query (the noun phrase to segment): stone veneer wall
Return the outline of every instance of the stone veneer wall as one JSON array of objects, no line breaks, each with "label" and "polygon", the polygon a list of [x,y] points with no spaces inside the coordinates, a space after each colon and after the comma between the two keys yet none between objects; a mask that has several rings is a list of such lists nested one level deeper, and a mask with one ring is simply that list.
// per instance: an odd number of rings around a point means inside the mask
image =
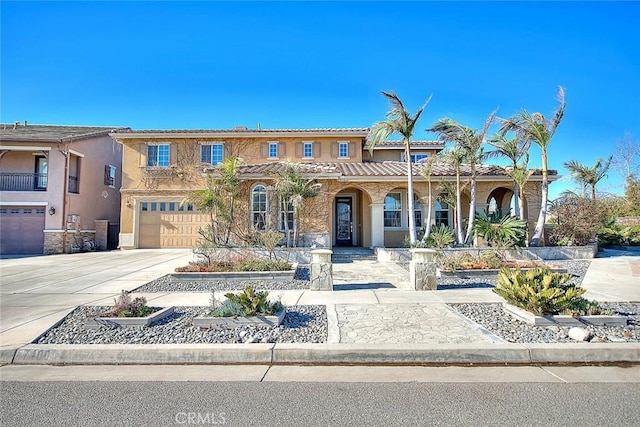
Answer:
[{"label": "stone veneer wall", "polygon": [[63,253],[63,241],[64,235],[63,231],[52,231],[44,230],[44,246],[43,251],[44,255],[59,254]]}]

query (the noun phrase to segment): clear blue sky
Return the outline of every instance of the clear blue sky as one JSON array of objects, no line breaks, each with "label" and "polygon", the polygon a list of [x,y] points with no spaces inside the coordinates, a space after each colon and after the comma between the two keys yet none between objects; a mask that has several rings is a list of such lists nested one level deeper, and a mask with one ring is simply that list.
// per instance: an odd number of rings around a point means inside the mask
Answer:
[{"label": "clear blue sky", "polygon": [[[383,118],[388,107],[379,90],[395,90],[413,112],[431,93],[434,97],[423,115],[415,138],[434,138],[423,130],[445,115],[477,128],[494,108],[499,107],[499,116],[507,117],[521,109],[551,114],[557,105],[555,97],[558,84],[567,88],[567,112],[550,147],[550,166],[566,175],[561,163],[571,158],[589,164],[612,153],[616,141],[628,131],[640,138],[640,33],[638,29],[640,2],[504,2],[438,3],[416,2],[320,2],[235,2],[1,2],[1,122],[25,121],[44,124],[124,125],[136,128],[227,128],[239,125],[269,127],[366,127]],[[621,180],[613,171],[601,189],[621,193]],[[551,185],[551,198],[572,184],[567,181]],[[530,166],[540,166],[539,154],[534,149]]]}]

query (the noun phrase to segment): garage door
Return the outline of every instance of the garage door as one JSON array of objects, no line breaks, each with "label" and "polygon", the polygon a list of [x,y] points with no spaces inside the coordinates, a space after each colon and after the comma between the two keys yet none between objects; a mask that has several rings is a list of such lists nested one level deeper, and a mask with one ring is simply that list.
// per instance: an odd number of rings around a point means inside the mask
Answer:
[{"label": "garage door", "polygon": [[193,210],[192,206],[186,205],[182,206],[177,202],[141,202],[138,247],[143,248],[191,248],[196,246],[199,237],[198,232],[199,227],[206,227],[207,221],[207,216]]},{"label": "garage door", "polygon": [[6,207],[0,207],[0,254],[42,254],[44,243],[45,207]]}]

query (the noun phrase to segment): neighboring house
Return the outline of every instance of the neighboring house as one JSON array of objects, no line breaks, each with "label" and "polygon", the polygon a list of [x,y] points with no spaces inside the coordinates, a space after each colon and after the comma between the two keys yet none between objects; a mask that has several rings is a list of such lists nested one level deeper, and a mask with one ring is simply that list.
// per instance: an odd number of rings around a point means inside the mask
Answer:
[{"label": "neighboring house", "polygon": [[[207,217],[182,202],[190,190],[203,187],[205,171],[230,156],[240,157],[245,162],[240,169],[242,181],[239,209],[236,213],[246,230],[268,228],[284,229],[284,217],[290,218],[290,213],[281,212],[282,205],[272,187],[272,174],[283,168],[287,160],[301,164],[304,172],[321,184],[321,194],[306,201],[301,217],[301,244],[328,247],[340,245],[370,247],[401,246],[408,233],[406,166],[402,144],[394,140],[377,145],[371,156],[365,142],[369,128],[325,129],[252,129],[238,127],[230,130],[118,130],[111,133],[112,137],[123,145],[123,172],[120,247],[128,248],[194,247],[198,240],[198,229],[207,225]],[[502,167],[482,165],[478,167],[477,210],[487,209],[509,211],[513,185]],[[445,202],[435,200],[442,188],[442,181],[455,182],[453,167],[439,164],[434,167],[432,176],[434,203],[433,222],[452,225],[453,212]],[[541,174],[537,170],[525,188],[526,197],[525,210],[532,230],[540,207]],[[415,212],[417,226],[422,228],[426,219],[427,185],[416,166],[414,193],[417,202]],[[414,141],[411,160],[417,161],[436,154],[445,147],[439,141]],[[463,214],[467,214],[469,202],[466,193],[463,199]],[[469,175],[469,167],[464,167],[463,174]]]},{"label": "neighboring house", "polygon": [[13,124],[0,124],[0,254],[45,254],[66,253],[95,248],[94,243],[101,249],[116,246],[117,242],[106,242],[108,222],[118,223],[120,212],[120,189],[122,172],[122,146],[114,142],[108,133],[118,128],[109,127],[39,125],[17,122]]}]

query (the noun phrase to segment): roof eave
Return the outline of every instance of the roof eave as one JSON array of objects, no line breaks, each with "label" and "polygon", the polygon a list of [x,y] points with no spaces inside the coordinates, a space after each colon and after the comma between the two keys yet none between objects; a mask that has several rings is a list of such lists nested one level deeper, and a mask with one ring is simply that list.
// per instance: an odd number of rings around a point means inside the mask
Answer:
[{"label": "roof eave", "polygon": [[327,137],[343,138],[348,137],[365,138],[368,132],[360,131],[347,131],[325,132],[317,131],[285,132],[279,132],[249,131],[247,132],[150,132],[134,132],[126,133],[112,132],[109,135],[117,140],[136,139],[179,138],[202,139],[213,138],[211,139],[231,138],[235,139],[246,138],[265,138],[269,139],[274,138],[300,137],[304,138]]}]

